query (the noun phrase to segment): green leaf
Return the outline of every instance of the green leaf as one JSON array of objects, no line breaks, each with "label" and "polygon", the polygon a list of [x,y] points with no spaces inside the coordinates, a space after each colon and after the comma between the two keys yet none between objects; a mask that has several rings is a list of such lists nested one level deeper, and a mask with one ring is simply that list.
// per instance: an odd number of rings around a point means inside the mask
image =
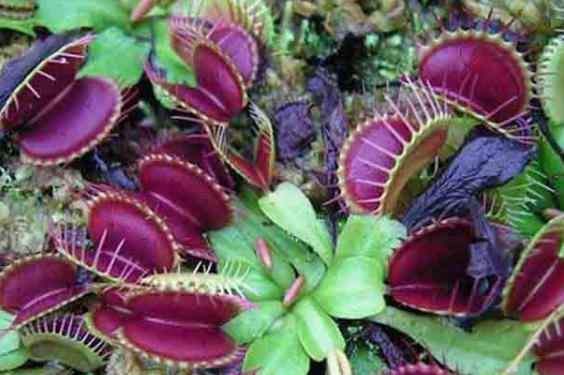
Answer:
[{"label": "green leaf", "polygon": [[239,270],[239,276],[234,277],[242,281],[244,285],[240,288],[246,298],[253,302],[259,301],[274,300],[282,299],[284,295],[284,289],[280,288],[269,276],[269,275],[243,261],[234,261],[226,263],[225,261],[221,260],[218,266],[218,271],[221,273],[226,273],[226,269],[233,273],[233,270]]},{"label": "green leaf", "polygon": [[35,38],[36,35],[34,31],[34,27],[37,26],[34,18],[31,18],[23,20],[16,20],[5,18],[0,17],[0,29],[7,29],[22,33]]},{"label": "green leaf", "polygon": [[344,258],[331,264],[326,275],[323,280],[313,293],[313,297],[327,313],[334,317],[348,319],[361,319],[381,312],[385,307],[384,293],[385,289],[383,267],[378,260],[364,256]]},{"label": "green leaf", "polygon": [[281,317],[284,311],[282,303],[278,301],[269,301],[267,302],[257,303],[258,307],[243,312],[223,326],[224,331],[236,340],[238,344],[243,344],[248,343],[262,336],[272,325],[277,319]]},{"label": "green leaf", "polygon": [[384,217],[377,217],[366,215],[360,216],[351,214],[339,236],[334,262],[345,258],[360,255],[370,257],[381,261],[385,268],[387,268],[387,260],[392,251],[401,244],[401,240],[406,237],[407,233],[406,229],[400,222]]},{"label": "green leaf", "polygon": [[354,344],[354,348],[350,356],[350,360],[353,371],[353,373],[358,375],[379,374],[385,373],[386,370],[389,370],[384,361],[380,357],[376,355],[378,349],[370,346],[370,344],[361,341]]},{"label": "green leaf", "polygon": [[292,314],[288,314],[283,320],[280,327],[272,331],[265,336],[255,341],[250,347],[245,358],[243,366],[243,371],[251,371],[256,369],[260,369],[260,375],[305,375],[309,372],[310,361],[299,341],[296,321]]},{"label": "green leaf", "polygon": [[330,351],[337,349],[344,350],[345,346],[345,341],[337,325],[313,299],[306,297],[298,301],[293,310],[296,313],[298,326],[298,334],[302,345],[310,357],[317,361],[324,360]]},{"label": "green leaf", "polygon": [[157,60],[159,66],[166,71],[166,78],[167,82],[193,86],[197,86],[196,77],[191,67],[177,55],[172,47],[170,39],[169,24],[166,18],[164,19],[154,19],[148,26],[151,31],[151,35],[154,39],[156,56]]},{"label": "green leaf", "polygon": [[[516,321],[505,320],[499,321],[485,321],[476,325],[470,334],[448,323],[445,319],[412,314],[392,307],[387,307],[383,312],[371,318],[373,321],[390,326],[410,336],[428,348],[433,356],[444,360],[449,368],[457,369],[462,375],[489,375],[501,373],[526,344],[532,333],[531,327]],[[512,375],[530,375],[533,363],[538,359],[530,352],[523,359]]]},{"label": "green leaf", "polygon": [[58,32],[80,28],[92,28],[99,31],[112,26],[117,26],[124,29],[129,29],[129,12],[121,5],[120,1],[112,0],[97,0],[93,1],[77,0],[37,0],[38,8],[35,17],[37,23],[48,28],[51,32]]},{"label": "green leaf", "polygon": [[112,79],[120,84],[120,87],[130,87],[136,84],[140,79],[143,73],[143,58],[148,52],[149,48],[148,44],[139,43],[116,27],[112,27],[99,34],[95,41],[90,44],[88,60],[85,65],[79,73],[79,77],[92,76],[98,76]]},{"label": "green leaf", "polygon": [[311,246],[326,264],[330,264],[333,254],[331,240],[324,222],[318,219],[315,210],[303,192],[297,187],[289,183],[283,183],[278,185],[275,191],[268,194],[259,200],[259,204],[264,213],[275,223],[288,232]]},{"label": "green leaf", "polygon": [[270,272],[257,258],[255,247],[256,238],[260,237],[254,232],[252,227],[247,227],[248,222],[245,223],[235,223],[219,231],[215,232],[209,233],[208,237],[215,252],[220,260],[220,271],[227,265],[232,269],[236,269],[240,267],[245,275],[245,283],[252,286],[252,290],[247,289],[245,292],[246,297],[253,301],[258,301],[282,297],[285,290],[292,284],[295,277],[293,267],[278,255],[273,254],[273,267]]},{"label": "green leaf", "polygon": [[[221,261],[244,261],[273,281],[283,290],[287,289],[293,282],[296,274],[290,264],[294,266],[297,271],[306,277],[304,292],[309,292],[319,283],[325,271],[323,264],[319,258],[309,251],[305,245],[296,241],[270,222],[267,217],[253,209],[252,205],[237,200],[233,203],[242,214],[235,218],[229,226],[219,231],[209,232],[208,236],[213,250]],[[257,257],[255,247],[256,242],[259,237],[263,237],[270,246],[273,262],[273,268],[270,272],[262,264]]]},{"label": "green leaf", "polygon": [[[28,361],[28,354],[26,349],[21,345],[19,336],[17,331],[11,330],[6,333],[2,332],[0,339],[0,371],[8,371],[19,367]],[[2,331],[10,328],[15,318],[16,317],[0,309],[0,331]]]},{"label": "green leaf", "polygon": [[2,375],[57,375],[68,374],[64,371],[67,371],[57,367],[54,368],[50,367],[45,367],[41,368],[33,368],[19,369]]}]

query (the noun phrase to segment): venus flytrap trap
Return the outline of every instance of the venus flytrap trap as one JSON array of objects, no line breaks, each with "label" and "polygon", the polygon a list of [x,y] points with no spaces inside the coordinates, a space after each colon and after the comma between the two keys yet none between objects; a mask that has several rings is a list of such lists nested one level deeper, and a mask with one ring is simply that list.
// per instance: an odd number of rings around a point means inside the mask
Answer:
[{"label": "venus flytrap trap", "polygon": [[68,314],[55,314],[36,320],[21,330],[22,342],[29,352],[29,356],[33,361],[44,362],[55,360],[69,367],[82,372],[89,372],[101,368],[105,363],[111,352],[110,346],[102,340],[89,333],[81,315]]},{"label": "venus flytrap trap", "polygon": [[564,302],[564,296],[559,285],[564,276],[564,261],[561,255],[563,240],[564,216],[558,216],[550,221],[536,234],[522,254],[504,291],[503,308],[507,314],[523,321],[536,321],[544,319],[559,308]]},{"label": "venus flytrap trap", "polygon": [[558,104],[561,99],[564,95],[564,84],[562,84],[564,79],[564,38],[560,35],[552,40],[544,49],[539,61],[539,75],[538,80],[541,85],[540,93],[542,97],[541,102],[546,114],[554,123],[559,124],[564,123],[564,111]]},{"label": "venus flytrap trap", "polygon": [[[310,360],[323,361],[329,358],[334,373],[348,373],[348,360],[339,361],[345,348],[345,341],[334,319],[362,319],[380,312],[385,308],[384,293],[384,282],[389,254],[406,234],[402,224],[383,217],[379,218],[368,216],[350,216],[340,235],[336,249],[333,253],[330,237],[323,221],[318,218],[310,202],[298,188],[284,182],[258,200],[258,206],[248,206],[253,216],[266,216],[287,233],[310,246],[313,253],[301,255],[318,264],[315,268],[302,266],[293,258],[283,259],[289,250],[279,247],[280,240],[274,241],[267,228],[261,221],[247,222],[247,212],[240,219],[243,223],[234,223],[239,230],[230,228],[211,234],[211,242],[220,262],[238,260],[253,269],[245,280],[256,289],[254,296],[252,291],[244,291],[245,295],[255,303],[256,307],[245,312],[224,326],[241,344],[250,343],[244,366],[245,370],[257,369],[263,375],[284,373],[307,374]],[[257,240],[259,249],[253,249]],[[245,239],[242,244],[238,238]]]},{"label": "venus flytrap trap", "polygon": [[537,224],[541,219],[543,211],[548,208],[555,206],[555,201],[554,190],[550,187],[547,176],[543,173],[539,162],[535,159],[529,163],[522,174],[518,175],[507,184],[498,188],[487,191],[483,196],[484,203],[483,204],[487,211],[488,218],[496,222],[503,223],[518,229],[524,236],[531,237],[545,224],[541,222],[540,228]]}]

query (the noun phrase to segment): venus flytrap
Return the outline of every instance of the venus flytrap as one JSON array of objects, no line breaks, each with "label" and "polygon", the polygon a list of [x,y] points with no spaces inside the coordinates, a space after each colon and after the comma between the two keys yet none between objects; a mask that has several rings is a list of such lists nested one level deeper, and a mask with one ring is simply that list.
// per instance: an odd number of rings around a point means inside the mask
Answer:
[{"label": "venus flytrap", "polygon": [[[245,293],[255,304],[255,308],[244,312],[223,327],[240,344],[250,344],[244,363],[244,371],[258,370],[261,375],[295,374],[302,375],[308,372],[311,360],[318,361],[330,360],[333,373],[349,374],[348,360],[344,357],[345,341],[335,319],[360,319],[375,315],[384,310],[384,282],[389,254],[405,235],[405,228],[399,223],[383,217],[350,216],[339,237],[337,247],[333,252],[328,230],[317,216],[306,196],[295,186],[284,182],[258,201],[258,205],[247,205],[247,211],[232,226],[209,236],[220,263],[239,261],[252,269],[246,281],[259,294]],[[272,258],[272,269],[265,263],[265,241],[268,245],[267,254]],[[299,247],[306,261],[289,255]],[[288,233],[284,234],[265,219],[263,214]],[[309,253],[302,243],[310,246],[314,253]],[[255,244],[259,238],[260,251],[255,251]],[[280,245],[284,242],[288,243],[292,251]],[[298,238],[299,242],[293,241],[291,237]]]}]

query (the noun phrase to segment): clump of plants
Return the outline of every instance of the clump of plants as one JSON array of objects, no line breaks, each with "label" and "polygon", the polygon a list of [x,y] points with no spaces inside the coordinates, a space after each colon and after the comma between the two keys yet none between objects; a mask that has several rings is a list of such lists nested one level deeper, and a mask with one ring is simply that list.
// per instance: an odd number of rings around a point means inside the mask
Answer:
[{"label": "clump of plants", "polygon": [[558,30],[564,7],[544,2],[466,1],[453,2],[361,1],[163,0],[0,0],[1,57],[0,89],[0,370],[15,374],[156,374],[305,375],[323,372],[329,375],[376,374],[556,375],[562,373],[563,243],[564,136],[562,124],[562,38]]}]

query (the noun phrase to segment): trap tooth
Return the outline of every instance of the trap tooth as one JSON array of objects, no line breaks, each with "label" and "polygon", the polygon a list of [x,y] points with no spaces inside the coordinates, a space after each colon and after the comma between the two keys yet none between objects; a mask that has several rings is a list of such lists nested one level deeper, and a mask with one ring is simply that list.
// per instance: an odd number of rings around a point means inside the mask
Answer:
[{"label": "trap tooth", "polygon": [[91,372],[103,366],[111,352],[110,347],[103,341],[90,334],[85,327],[82,316],[71,314],[63,314],[44,317],[27,325],[20,330],[22,342],[29,352],[30,359],[41,362],[56,361],[84,373]]},{"label": "trap tooth", "polygon": [[82,65],[86,54],[87,44],[92,40],[91,36],[79,37],[78,33],[71,32],[49,36],[44,40],[36,43],[22,56],[6,63],[0,74],[0,128],[7,129],[12,129],[21,125],[35,117],[39,111],[49,105],[54,100],[74,81],[76,74]]},{"label": "trap tooth", "polygon": [[74,264],[60,256],[51,254],[44,254],[22,258],[4,268],[0,274],[0,308],[16,316],[14,323],[14,328],[20,327],[78,299],[89,293],[88,286],[78,284],[78,270]]},{"label": "trap tooth", "polygon": [[[438,102],[434,92],[430,89],[418,92],[414,83],[409,81],[409,90],[404,97],[408,104],[405,108],[398,108],[402,105],[387,97],[393,113],[383,115],[376,112],[376,116],[368,119],[346,140],[340,154],[338,175],[339,183],[345,202],[353,212],[360,213],[389,214],[397,214],[396,209],[403,189],[409,180],[435,159],[447,141],[447,135],[452,118],[447,109]],[[415,100],[410,99],[409,95],[413,95]]]},{"label": "trap tooth", "polygon": [[459,110],[475,117],[494,130],[506,136],[522,140],[521,133],[523,129],[515,126],[514,121],[527,114],[529,102],[532,97],[532,77],[527,63],[512,43],[504,41],[500,34],[491,34],[486,31],[459,29],[453,32],[444,31],[440,37],[421,50],[418,71],[419,78],[432,86],[442,99]]},{"label": "trap tooth", "polygon": [[535,236],[524,251],[505,288],[503,295],[503,309],[507,314],[520,320],[529,321],[536,321],[546,318],[564,303],[564,291],[561,286],[564,282],[564,260],[562,253],[564,222],[564,216],[559,216],[548,222]]},{"label": "trap tooth", "polygon": [[564,36],[560,36],[553,39],[545,48],[539,60],[538,67],[538,78],[537,78],[542,105],[547,115],[554,123],[559,125],[564,123],[564,109],[561,104],[564,99]]},{"label": "trap tooth", "polygon": [[466,271],[470,261],[470,245],[477,239],[472,226],[469,222],[456,218],[452,218],[425,227],[408,238],[404,242],[393,254],[390,262],[388,280],[391,296],[399,303],[419,310],[442,314],[457,316],[471,316],[477,314],[490,303],[497,286],[497,282],[490,282],[487,290],[479,290],[479,281],[468,275]]}]

